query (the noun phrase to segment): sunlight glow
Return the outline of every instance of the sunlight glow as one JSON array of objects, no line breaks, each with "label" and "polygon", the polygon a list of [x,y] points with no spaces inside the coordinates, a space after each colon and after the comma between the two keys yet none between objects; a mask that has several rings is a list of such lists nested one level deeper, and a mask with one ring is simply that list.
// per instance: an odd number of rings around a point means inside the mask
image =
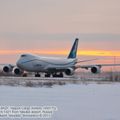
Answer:
[{"label": "sunlight glow", "polygon": [[[44,55],[42,54],[47,55],[68,55],[69,51],[48,51],[34,50],[0,50],[0,55],[5,55],[20,54],[28,53],[35,54],[41,54]],[[94,56],[120,56],[120,51],[109,51],[95,50],[78,50],[78,55]]]}]

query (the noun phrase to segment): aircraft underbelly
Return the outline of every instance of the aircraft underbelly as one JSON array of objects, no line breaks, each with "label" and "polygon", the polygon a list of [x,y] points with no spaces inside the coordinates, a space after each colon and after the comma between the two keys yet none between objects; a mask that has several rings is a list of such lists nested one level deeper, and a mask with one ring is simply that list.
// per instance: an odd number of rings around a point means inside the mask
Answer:
[{"label": "aircraft underbelly", "polygon": [[52,71],[56,72],[59,71],[63,71],[68,68],[72,66],[73,64],[73,62],[69,61],[70,62],[66,61],[60,61],[62,62],[58,61],[52,61],[48,62],[50,61],[40,60],[35,60],[37,61],[32,61],[25,64],[24,63],[23,69],[27,71],[34,72],[52,72],[50,71],[54,72]]}]

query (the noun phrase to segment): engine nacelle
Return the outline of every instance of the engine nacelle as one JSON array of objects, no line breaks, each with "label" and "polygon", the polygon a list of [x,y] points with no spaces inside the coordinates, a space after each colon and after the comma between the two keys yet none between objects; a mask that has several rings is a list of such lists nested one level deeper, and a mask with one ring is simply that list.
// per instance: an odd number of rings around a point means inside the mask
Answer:
[{"label": "engine nacelle", "polygon": [[99,66],[95,66],[91,68],[91,72],[95,74],[100,73],[101,72],[101,68]]},{"label": "engine nacelle", "polygon": [[73,75],[74,73],[74,69],[70,68],[69,68],[65,70],[65,74],[68,75]]},{"label": "engine nacelle", "polygon": [[23,71],[17,67],[16,66],[13,70],[13,74],[16,75],[22,75],[23,73]]},{"label": "engine nacelle", "polygon": [[13,68],[12,66],[8,65],[4,66],[3,67],[3,72],[6,73],[12,72]]}]

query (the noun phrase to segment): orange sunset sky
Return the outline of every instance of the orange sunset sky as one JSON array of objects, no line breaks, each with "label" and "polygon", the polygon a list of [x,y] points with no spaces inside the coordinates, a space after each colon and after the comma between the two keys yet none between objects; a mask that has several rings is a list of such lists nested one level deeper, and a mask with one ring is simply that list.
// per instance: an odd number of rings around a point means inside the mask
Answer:
[{"label": "orange sunset sky", "polygon": [[85,0],[62,0],[58,1],[54,0],[1,0],[0,3],[0,63],[15,63],[18,58],[19,58],[20,54],[27,53],[33,53],[42,55],[63,56],[67,56],[70,50],[75,38],[77,37],[79,38],[78,57],[85,59],[88,58],[94,58],[98,57],[103,58],[103,61],[99,61],[106,63],[105,58],[110,62],[111,61],[107,59],[113,59],[114,55],[119,63],[120,51],[120,6],[119,8],[120,0],[89,0],[91,1]]},{"label": "orange sunset sky", "polygon": [[[57,50],[52,51],[48,50],[44,51],[38,50],[0,50],[0,55],[13,55],[18,54],[29,53],[34,54],[49,55],[61,55],[59,56],[64,55],[68,55],[69,51],[61,51],[63,50],[55,51]],[[108,57],[113,56],[120,57],[120,52],[118,51],[112,51],[98,50],[78,50],[77,54],[78,56],[82,55],[87,56],[107,56]]]}]

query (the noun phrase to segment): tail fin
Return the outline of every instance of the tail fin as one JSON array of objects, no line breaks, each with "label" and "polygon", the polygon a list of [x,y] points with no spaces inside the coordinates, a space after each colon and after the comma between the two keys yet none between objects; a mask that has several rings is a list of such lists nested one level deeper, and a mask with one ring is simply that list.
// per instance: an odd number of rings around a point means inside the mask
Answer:
[{"label": "tail fin", "polygon": [[71,58],[76,58],[77,50],[78,46],[78,42],[79,40],[80,39],[76,38],[71,50],[69,54],[68,59]]}]

